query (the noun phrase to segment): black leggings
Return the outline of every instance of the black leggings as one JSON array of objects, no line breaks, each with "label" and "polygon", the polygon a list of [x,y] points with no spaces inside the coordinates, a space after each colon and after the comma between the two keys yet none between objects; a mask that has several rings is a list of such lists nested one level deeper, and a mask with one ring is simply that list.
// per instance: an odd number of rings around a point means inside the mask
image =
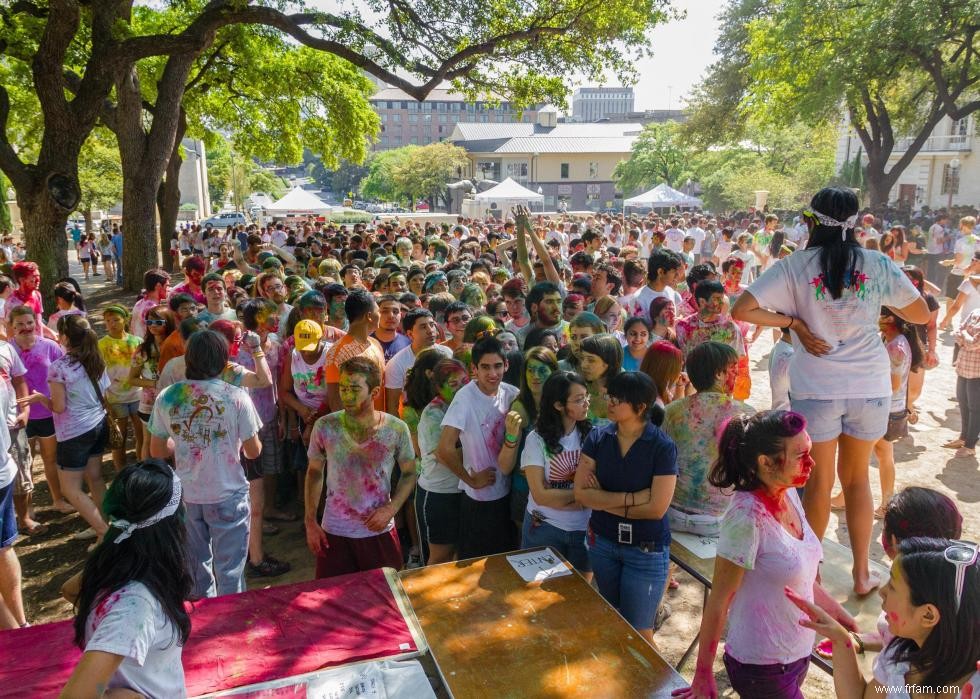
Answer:
[{"label": "black leggings", "polygon": [[957,376],[956,395],[961,415],[961,428],[960,437],[964,442],[965,448],[974,449],[980,435],[980,378],[973,378],[969,379]]}]

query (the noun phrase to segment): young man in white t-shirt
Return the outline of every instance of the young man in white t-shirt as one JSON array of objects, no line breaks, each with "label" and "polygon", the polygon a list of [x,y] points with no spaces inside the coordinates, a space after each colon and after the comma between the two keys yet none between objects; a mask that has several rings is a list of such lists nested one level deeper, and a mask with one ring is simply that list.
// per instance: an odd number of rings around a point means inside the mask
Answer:
[{"label": "young man in white t-shirt", "polygon": [[664,245],[671,251],[679,253],[682,251],[683,243],[685,232],[678,227],[680,221],[676,218],[670,219],[670,227],[664,233],[665,238]]},{"label": "young man in white t-shirt", "polygon": [[134,305],[130,323],[130,333],[141,339],[145,338],[146,332],[145,317],[148,311],[155,306],[167,303],[170,279],[170,274],[161,269],[151,269],[144,273],[144,282],[145,296]]},{"label": "young man in white t-shirt", "polygon": [[[443,431],[437,449],[438,459],[460,477],[463,492],[460,508],[460,539],[458,553],[460,559],[490,555],[510,550],[515,546],[516,536],[510,517],[509,497],[510,481],[498,467],[498,457],[502,449],[517,449],[517,441],[505,440],[505,418],[519,392],[517,388],[502,382],[508,366],[499,342],[494,338],[487,338],[477,342],[472,349],[472,364],[477,378],[457,392],[442,422]],[[461,443],[462,453],[457,449],[457,442]]]},{"label": "young man in white t-shirt", "polygon": [[674,302],[675,308],[679,309],[683,302],[682,297],[673,287],[681,278],[683,263],[679,255],[667,249],[653,250],[648,260],[647,285],[640,289],[633,297],[628,310],[630,315],[642,317],[649,322],[649,308],[651,303],[655,298],[662,297],[668,298]]},{"label": "young man in white t-shirt", "polygon": [[408,371],[412,368],[419,353],[428,348],[433,348],[448,358],[452,358],[452,351],[448,346],[436,344],[439,336],[439,330],[431,312],[426,309],[418,308],[408,312],[402,320],[403,330],[412,343],[398,351],[388,362],[385,368],[385,397],[386,413],[399,416],[399,406]]}]

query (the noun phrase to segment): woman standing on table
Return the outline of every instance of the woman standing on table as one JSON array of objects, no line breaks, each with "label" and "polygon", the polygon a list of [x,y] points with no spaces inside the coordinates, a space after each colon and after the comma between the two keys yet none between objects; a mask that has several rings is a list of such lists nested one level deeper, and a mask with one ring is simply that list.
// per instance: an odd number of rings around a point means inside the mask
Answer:
[{"label": "woman standing on table", "polygon": [[888,306],[909,323],[927,323],[929,310],[915,287],[898,266],[882,253],[862,248],[854,237],[858,205],[857,196],[848,189],[826,188],[816,194],[804,215],[810,232],[807,248],[777,262],[735,300],[732,317],[758,325],[791,329],[796,350],[790,362],[791,408],[806,417],[813,440],[814,471],[803,497],[807,518],[819,541],[823,537],[829,521],[831,492],[836,470],[843,487],[848,530],[854,561],[852,573],[855,593],[866,594],[882,582],[872,577],[868,562],[874,510],[868,471],[872,447],[886,433],[891,391],[888,356],[878,332],[880,306]]},{"label": "woman standing on table", "polygon": [[574,480],[575,503],[592,510],[586,538],[590,561],[599,591],[648,642],[653,643],[653,621],[668,579],[670,533],[666,512],[672,499],[677,476],[676,447],[666,435],[649,421],[649,411],[656,398],[655,386],[648,376],[639,372],[624,372],[610,378],[606,388],[609,425],[593,429],[583,444]]},{"label": "woman standing on table", "polygon": [[89,556],[82,574],[74,622],[75,642],[84,653],[61,693],[63,697],[121,696],[186,697],[181,652],[192,626],[184,604],[191,590],[191,578],[187,569],[180,480],[168,464],[152,460],[128,466],[114,479],[105,497],[105,512],[111,526],[105,541]]},{"label": "woman standing on table", "polygon": [[800,613],[782,592],[788,588],[803,599],[816,602],[851,630],[857,630],[852,618],[815,582],[823,545],[805,519],[796,488],[805,485],[814,466],[804,417],[794,412],[768,411],[749,417],[736,415],[726,427],[719,442],[719,457],[708,479],[717,488],[734,490],[732,501],[722,520],[711,591],[703,612],[697,668],[690,688],[675,691],[673,696],[688,699],[719,696],[712,669],[721,635],[729,621],[723,660],[733,689],[745,698],[802,699],[801,687],[807,671],[815,633],[799,625]]}]

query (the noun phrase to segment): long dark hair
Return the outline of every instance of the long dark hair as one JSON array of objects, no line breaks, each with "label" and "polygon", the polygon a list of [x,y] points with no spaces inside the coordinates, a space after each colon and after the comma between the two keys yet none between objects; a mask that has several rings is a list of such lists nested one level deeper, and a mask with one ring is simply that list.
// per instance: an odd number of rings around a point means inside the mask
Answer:
[{"label": "long dark hair", "polygon": [[85,306],[84,297],[77,287],[77,283],[73,280],[67,280],[59,282],[55,285],[52,292],[54,296],[65,301],[78,310],[85,311]]},{"label": "long dark hair", "polygon": [[153,317],[157,319],[161,319],[165,320],[165,333],[158,342],[147,324],[145,334],[138,351],[148,359],[157,359],[160,355],[160,347],[164,341],[175,330],[175,324],[174,315],[165,304],[159,304],[149,309],[146,314],[146,319]]},{"label": "long dark hair", "polygon": [[[100,600],[132,582],[142,583],[159,602],[165,614],[177,630],[179,644],[185,644],[192,624],[184,605],[192,590],[192,579],[186,564],[186,535],[183,523],[183,505],[179,505],[175,513],[150,526],[134,530],[126,540],[116,542],[119,530],[111,525],[105,538],[89,557],[84,568],[74,621],[75,643],[84,650],[86,625],[90,613]],[[103,511],[109,521],[122,519],[132,523],[144,520],[161,510],[171,498],[174,472],[167,464],[153,459],[133,464],[123,469],[113,480],[104,496]]]},{"label": "long dark hair", "polygon": [[105,372],[105,365],[102,355],[98,348],[98,338],[85,316],[73,314],[63,316],[58,319],[57,326],[58,333],[64,336],[67,340],[66,355],[70,358],[70,362],[80,364],[90,379],[97,384]]},{"label": "long dark hair", "polygon": [[924,352],[919,339],[918,333],[915,326],[897,315],[889,308],[882,306],[880,311],[881,315],[892,318],[898,332],[906,338],[910,347],[911,357],[911,362],[910,371],[916,371],[923,366]]},{"label": "long dark hair", "polygon": [[444,354],[432,348],[427,348],[419,352],[412,367],[407,371],[404,387],[404,401],[405,405],[412,408],[419,414],[436,395],[436,389],[432,384],[431,378],[428,373],[433,370],[440,361],[447,358]]},{"label": "long dark hair", "polygon": [[719,488],[731,488],[737,491],[753,491],[763,485],[758,472],[758,457],[764,455],[777,460],[782,458],[785,440],[795,436],[805,429],[807,420],[801,415],[792,411],[770,410],[751,415],[737,415],[728,422],[719,440],[718,459],[712,466],[708,479],[711,484]]},{"label": "long dark hair", "polygon": [[[842,240],[842,227],[824,225],[813,217],[808,216],[812,226],[806,249],[820,248],[819,262],[824,284],[835,301],[841,297],[845,284],[850,282],[861,254],[860,244],[856,240],[854,228],[849,228]],[[859,206],[857,196],[849,189],[831,187],[820,190],[811,200],[810,209],[842,222],[857,213]]]},{"label": "long dark hair", "polygon": [[[566,371],[556,371],[550,375],[543,385],[540,406],[535,424],[535,430],[544,442],[549,453],[554,454],[561,453],[562,449],[560,442],[565,433],[561,413],[554,407],[554,403],[566,404],[572,385],[579,385],[587,390],[587,386],[584,380],[574,372]],[[575,427],[579,433],[580,438],[583,442],[593,426],[587,418],[576,422]]]},{"label": "long dark hair", "polygon": [[883,520],[883,533],[889,537],[893,536],[900,541],[911,537],[957,538],[961,536],[963,518],[954,501],[947,496],[933,489],[915,486],[909,486],[893,495],[886,505]]},{"label": "long dark hair", "polygon": [[525,410],[532,425],[537,421],[538,408],[526,378],[526,371],[532,359],[550,367],[553,374],[558,371],[557,356],[549,348],[540,346],[529,348],[524,354],[524,370],[521,375],[518,399]]},{"label": "long dark hair", "polygon": [[952,685],[973,671],[980,656],[980,634],[976,633],[977,621],[980,616],[980,563],[976,562],[966,568],[961,601],[957,611],[955,593],[955,579],[956,567],[945,559],[944,552],[953,543],[948,539],[912,538],[901,541],[899,545],[900,554],[893,565],[898,565],[909,587],[911,604],[917,606],[932,604],[939,610],[940,619],[930,632],[920,648],[914,640],[896,636],[888,645],[896,663],[908,662],[912,671],[923,675],[916,686],[937,688]]}]

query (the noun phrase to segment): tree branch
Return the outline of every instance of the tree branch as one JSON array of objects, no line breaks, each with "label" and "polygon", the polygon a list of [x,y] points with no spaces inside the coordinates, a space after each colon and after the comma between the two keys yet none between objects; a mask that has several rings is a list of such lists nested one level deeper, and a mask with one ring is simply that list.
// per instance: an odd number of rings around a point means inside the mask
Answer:
[{"label": "tree branch", "polygon": [[27,186],[28,182],[27,168],[17,155],[7,137],[7,126],[10,110],[10,102],[9,95],[5,87],[0,83],[0,167],[10,180],[16,190],[21,190]]}]

